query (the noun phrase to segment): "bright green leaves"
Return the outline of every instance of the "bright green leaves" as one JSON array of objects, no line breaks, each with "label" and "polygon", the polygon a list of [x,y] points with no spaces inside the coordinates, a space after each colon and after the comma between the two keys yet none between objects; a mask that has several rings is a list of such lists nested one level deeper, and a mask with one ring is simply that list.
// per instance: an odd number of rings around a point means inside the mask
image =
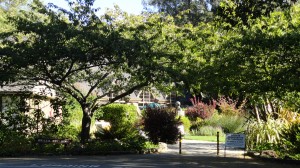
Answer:
[{"label": "bright green leaves", "polygon": [[239,24],[245,25],[249,27],[250,27],[250,24],[251,20],[255,19],[260,18],[263,16],[270,16],[270,13],[279,9],[280,9],[284,10],[289,8],[293,2],[289,1],[281,0],[255,0],[257,1],[249,0],[245,0],[241,1],[237,0],[229,0],[227,1],[222,1],[219,6],[217,10],[217,14],[222,22],[226,23],[228,27],[235,26]]},{"label": "bright green leaves", "polygon": [[245,28],[242,26],[233,28],[224,33],[222,38],[224,40],[215,52],[217,58],[214,64],[214,66],[222,77],[217,80],[224,79],[224,82],[219,83],[231,87],[231,90],[237,89],[237,94],[244,93],[262,93],[270,91],[275,91],[275,92],[299,90],[299,72],[296,70],[299,65],[299,27],[295,20],[300,20],[299,15],[296,14],[300,6],[293,6],[292,10],[285,12],[271,12],[269,17],[264,17],[249,22],[249,28]]}]

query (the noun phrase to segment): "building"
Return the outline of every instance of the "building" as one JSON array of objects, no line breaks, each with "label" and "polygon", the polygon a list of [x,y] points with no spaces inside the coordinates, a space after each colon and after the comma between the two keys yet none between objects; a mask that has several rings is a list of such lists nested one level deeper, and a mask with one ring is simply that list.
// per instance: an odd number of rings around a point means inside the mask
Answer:
[{"label": "building", "polygon": [[38,109],[42,112],[44,117],[47,118],[54,117],[54,110],[51,105],[51,100],[55,99],[56,95],[56,92],[52,89],[47,88],[46,86],[40,85],[27,85],[29,84],[24,85],[19,83],[13,83],[8,85],[2,86],[0,86],[0,112],[4,112],[10,110],[18,108],[17,110],[26,112],[30,112]]}]

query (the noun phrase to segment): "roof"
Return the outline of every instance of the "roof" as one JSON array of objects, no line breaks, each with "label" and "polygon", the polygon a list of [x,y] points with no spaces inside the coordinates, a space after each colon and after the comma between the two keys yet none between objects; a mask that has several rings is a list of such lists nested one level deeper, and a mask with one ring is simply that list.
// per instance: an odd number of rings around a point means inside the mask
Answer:
[{"label": "roof", "polygon": [[41,96],[45,96],[51,98],[52,98],[56,97],[56,93],[55,90],[51,89],[44,85],[36,85],[28,84],[28,85],[16,83],[11,83],[13,84],[3,85],[5,86],[0,86],[0,95],[4,95],[19,94],[32,94]]}]

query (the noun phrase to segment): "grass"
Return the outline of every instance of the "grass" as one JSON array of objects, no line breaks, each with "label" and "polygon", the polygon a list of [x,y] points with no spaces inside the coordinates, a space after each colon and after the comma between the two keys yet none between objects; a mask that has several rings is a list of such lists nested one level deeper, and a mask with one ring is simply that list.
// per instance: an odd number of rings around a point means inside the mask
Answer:
[{"label": "grass", "polygon": [[[182,138],[188,140],[195,140],[204,141],[217,142],[217,137],[215,136],[196,136],[186,135]],[[220,136],[220,137],[219,141],[221,142],[225,142],[225,136]]]}]

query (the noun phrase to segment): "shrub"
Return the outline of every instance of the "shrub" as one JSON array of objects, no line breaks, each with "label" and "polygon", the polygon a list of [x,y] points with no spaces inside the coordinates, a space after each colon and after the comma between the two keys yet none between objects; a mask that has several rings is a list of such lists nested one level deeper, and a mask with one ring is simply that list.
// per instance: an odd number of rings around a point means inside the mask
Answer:
[{"label": "shrub", "polygon": [[216,106],[216,102],[214,101],[210,102],[212,103],[208,105],[200,101],[195,97],[190,99],[193,105],[194,106],[190,107],[187,108],[185,113],[188,118],[192,121],[196,121],[198,119],[196,118],[206,119],[210,118],[213,114],[215,110]]},{"label": "shrub", "polygon": [[184,125],[184,132],[187,134],[189,134],[190,130],[191,124],[190,120],[186,117],[185,116],[181,116],[180,118],[180,122]]},{"label": "shrub", "polygon": [[212,117],[204,121],[203,121],[202,125],[217,127],[221,127],[225,133],[236,133],[240,132],[245,131],[245,126],[246,126],[245,122],[245,118],[241,116],[226,115],[220,114],[214,114]]},{"label": "shrub", "polygon": [[288,153],[290,157],[297,159],[300,159],[300,123],[296,122],[295,122],[290,125],[290,126],[283,129],[281,134],[280,135],[282,138],[282,143],[281,148],[282,146],[283,150],[282,152],[286,154]]},{"label": "shrub", "polygon": [[[119,139],[119,140],[127,137],[128,136],[138,135],[137,128],[135,127],[136,123],[138,120],[138,115],[136,107],[132,105],[120,104],[111,104],[100,108],[102,109],[101,110],[101,111],[97,113],[102,113],[101,115],[97,114],[95,115],[98,116],[102,116],[95,119],[101,119],[111,123],[111,127],[109,131],[110,132],[105,132],[105,135],[103,135],[102,134],[102,138],[107,139],[115,139],[115,138]],[[101,137],[101,135],[97,135]]]},{"label": "shrub", "polygon": [[237,116],[230,116],[222,115],[220,118],[219,122],[219,126],[222,127],[225,133],[237,133],[245,131],[245,118]]},{"label": "shrub", "polygon": [[115,151],[124,151],[124,148],[120,142],[115,140],[106,140],[104,141],[93,141],[86,144],[83,152],[85,152],[89,154],[99,154],[104,152]]},{"label": "shrub", "polygon": [[[45,120],[42,125],[42,129],[40,131],[37,136],[39,138],[44,138],[49,139],[47,138],[60,139],[69,139],[73,141],[79,141],[79,136],[81,129],[80,130],[81,124],[82,113],[80,110],[79,104],[73,98],[67,97],[66,99],[62,100],[57,99],[52,101],[52,105],[54,109],[58,109],[56,111],[61,108],[62,112],[61,113],[62,117],[61,120],[57,121],[53,118],[43,119]],[[55,146],[60,146],[58,145],[53,145],[46,145],[44,146],[49,146],[50,149],[53,146],[53,149],[55,149]]]},{"label": "shrub", "polygon": [[2,126],[1,125],[0,132],[0,148],[1,148],[0,152],[0,156],[9,156],[22,155],[26,154],[31,153],[31,149],[32,147],[30,141],[26,136],[25,134],[11,130],[12,129],[5,128]]},{"label": "shrub", "polygon": [[278,144],[278,143],[280,139],[280,134],[283,129],[284,123],[284,121],[279,119],[268,118],[267,122],[261,121],[262,122],[250,120],[247,124],[247,128],[246,132],[247,136],[247,140],[246,144],[249,149],[257,149],[262,147],[263,146],[270,146],[270,144]]},{"label": "shrub", "polygon": [[228,97],[226,98],[227,97],[222,97],[217,100],[217,105],[219,106],[220,112],[221,114],[228,115],[234,115],[232,116],[238,115],[242,115],[244,114],[244,110],[243,110],[245,102],[244,100],[243,102],[238,108],[237,105],[237,101],[235,100],[233,100]]},{"label": "shrub", "polygon": [[144,113],[143,120],[144,130],[149,138],[154,144],[158,144],[159,142],[174,143],[178,140],[179,130],[178,131],[178,126],[180,122],[176,116],[176,112],[174,108],[147,108]]}]

